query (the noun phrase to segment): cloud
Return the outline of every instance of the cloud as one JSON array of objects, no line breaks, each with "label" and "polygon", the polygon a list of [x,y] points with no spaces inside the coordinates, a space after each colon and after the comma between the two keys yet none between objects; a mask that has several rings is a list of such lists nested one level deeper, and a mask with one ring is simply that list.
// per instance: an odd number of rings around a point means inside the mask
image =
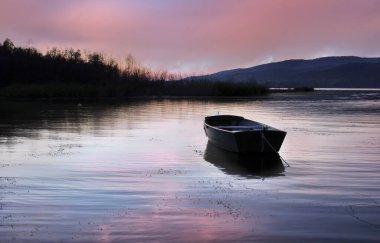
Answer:
[{"label": "cloud", "polygon": [[261,63],[268,59],[275,61],[294,58],[313,58],[323,54],[373,56],[380,55],[380,2],[376,0],[365,0],[361,1],[349,0],[314,1],[292,0],[287,1],[279,0],[241,0],[237,1],[219,0],[171,0],[161,1],[147,0],[123,1],[111,0],[107,1],[93,0],[74,1],[44,0],[27,1],[17,0],[3,0],[0,4],[0,38],[9,37],[17,43],[23,44],[32,39],[36,46],[42,49],[54,46],[69,47],[84,49],[99,50],[119,58],[131,53],[143,62],[158,68],[204,73],[237,67],[245,67]]}]

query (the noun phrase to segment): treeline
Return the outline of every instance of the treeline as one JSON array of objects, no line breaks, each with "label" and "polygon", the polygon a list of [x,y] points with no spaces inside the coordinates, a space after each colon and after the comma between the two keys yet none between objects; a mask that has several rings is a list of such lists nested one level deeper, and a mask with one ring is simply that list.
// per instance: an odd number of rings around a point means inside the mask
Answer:
[{"label": "treeline", "polygon": [[268,92],[267,88],[251,83],[236,84],[227,82],[184,80],[177,74],[171,74],[166,71],[154,71],[141,65],[130,55],[125,59],[125,63],[122,65],[113,59],[97,52],[84,52],[80,50],[68,49],[62,50],[54,48],[43,54],[33,47],[17,47],[7,38],[0,46],[0,96],[7,97],[73,97],[77,98],[86,97],[120,97],[143,96],[229,96],[262,94]]}]

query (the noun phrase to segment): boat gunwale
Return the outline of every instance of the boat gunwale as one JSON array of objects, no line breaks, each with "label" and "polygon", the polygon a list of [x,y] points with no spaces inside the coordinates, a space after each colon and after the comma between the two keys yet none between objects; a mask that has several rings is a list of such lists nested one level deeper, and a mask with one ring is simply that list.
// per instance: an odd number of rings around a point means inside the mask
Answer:
[{"label": "boat gunwale", "polygon": [[[206,126],[213,129],[228,133],[237,133],[250,132],[254,132],[273,131],[282,132],[286,133],[286,132],[277,128],[270,126],[266,124],[251,120],[242,117],[244,121],[245,120],[251,122],[257,123],[257,124],[261,125],[262,129],[248,130],[228,130],[216,127],[216,126],[211,125],[206,122],[206,120],[205,118],[204,125]],[[238,127],[240,126],[236,126],[234,127]],[[212,117],[211,115],[210,117]]]}]

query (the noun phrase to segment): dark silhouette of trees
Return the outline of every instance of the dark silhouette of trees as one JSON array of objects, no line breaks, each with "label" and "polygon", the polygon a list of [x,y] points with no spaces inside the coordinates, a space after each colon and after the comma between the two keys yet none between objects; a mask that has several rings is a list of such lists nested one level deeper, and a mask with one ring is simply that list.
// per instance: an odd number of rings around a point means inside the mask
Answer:
[{"label": "dark silhouette of trees", "polygon": [[124,67],[120,66],[114,59],[106,57],[99,52],[84,53],[80,50],[69,49],[63,50],[53,48],[44,54],[40,53],[37,49],[28,47],[16,47],[9,38],[0,43],[0,96],[13,97],[115,97],[176,95],[183,96],[212,96],[221,95],[225,96],[236,95],[251,95],[265,93],[267,89],[255,84],[234,84],[226,82],[200,81],[185,81],[178,75],[171,74],[166,71],[153,71],[139,64],[134,57],[130,55],[126,58]]}]

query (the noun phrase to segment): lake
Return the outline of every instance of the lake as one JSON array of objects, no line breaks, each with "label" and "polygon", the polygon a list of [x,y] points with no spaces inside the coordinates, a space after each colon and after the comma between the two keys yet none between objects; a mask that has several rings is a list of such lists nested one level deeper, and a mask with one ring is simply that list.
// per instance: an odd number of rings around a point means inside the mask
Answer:
[{"label": "lake", "polygon": [[[309,93],[278,93],[267,96],[247,99],[148,99],[117,101],[77,101],[0,101],[0,242],[36,242],[75,241],[79,242],[168,241],[178,242],[209,241],[315,241],[377,241],[380,234],[380,90],[359,91],[320,91]],[[217,113],[239,115],[288,131],[280,153],[285,162],[275,158],[243,156],[223,151],[209,144],[203,130],[203,118]]]}]

